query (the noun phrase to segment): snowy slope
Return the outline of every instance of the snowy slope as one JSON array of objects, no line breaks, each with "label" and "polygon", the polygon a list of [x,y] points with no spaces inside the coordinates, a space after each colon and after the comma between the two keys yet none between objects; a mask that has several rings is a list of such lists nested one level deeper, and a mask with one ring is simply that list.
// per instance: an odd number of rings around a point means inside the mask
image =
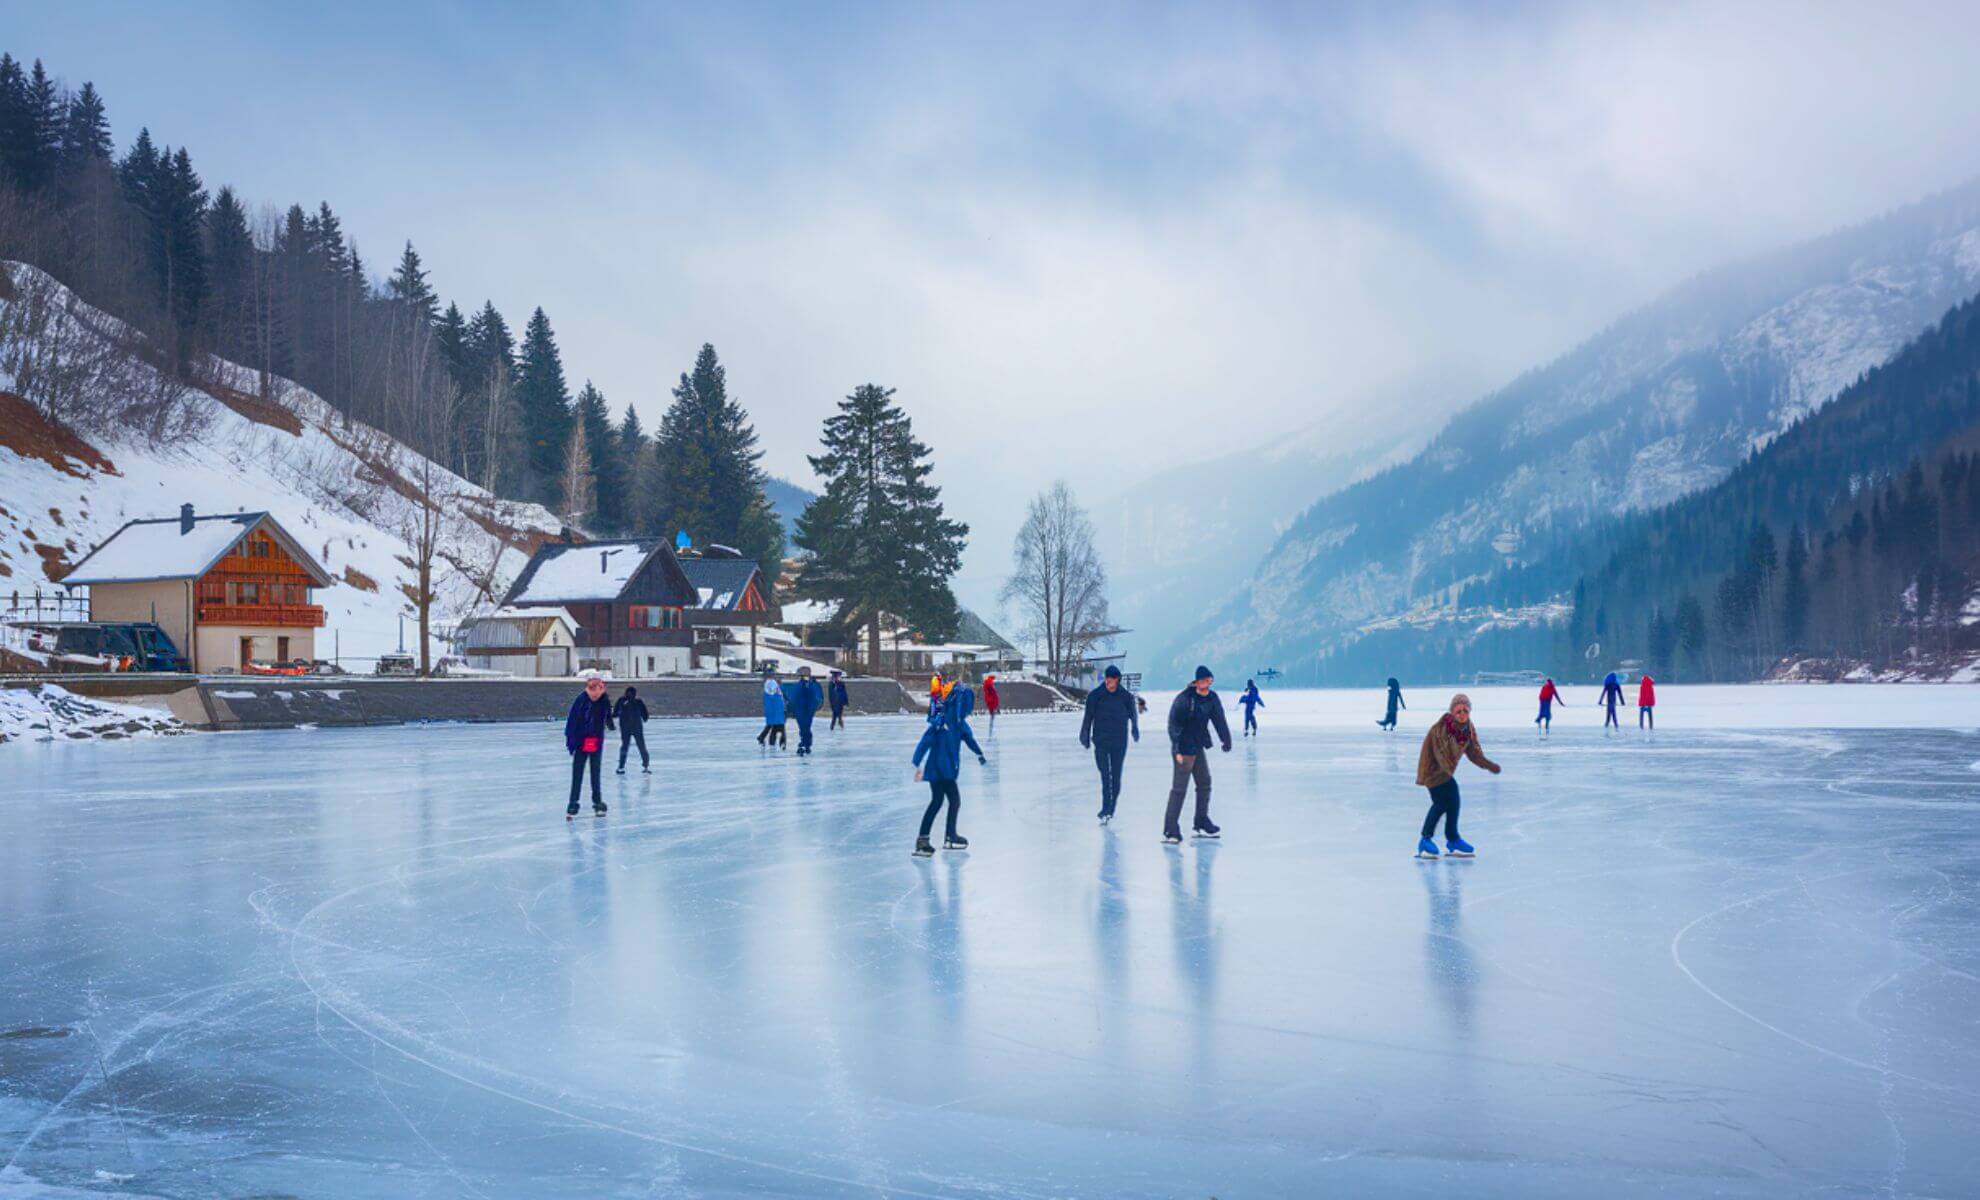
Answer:
[{"label": "snowy slope", "polygon": [[1296,673],[1389,617],[1448,597],[1454,588],[1508,562],[1540,563],[1595,522],[1672,500],[1718,481],[1739,462],[1980,289],[1980,181],[1839,234],[1702,276],[1461,413],[1419,454],[1399,468],[1325,497],[1297,518],[1264,556],[1242,593],[1168,654],[1172,665],[1202,657],[1273,663]]},{"label": "snowy slope", "polygon": [[[318,632],[319,657],[340,653],[348,666],[369,667],[364,660],[397,646],[400,613],[405,613],[409,651],[416,626],[404,594],[414,576],[412,554],[402,533],[416,509],[404,481],[431,477],[445,512],[433,623],[445,626],[471,610],[486,591],[503,592],[536,544],[559,529],[558,519],[541,506],[502,501],[367,426],[342,420],[316,395],[285,380],[274,380],[268,404],[258,400],[256,373],[231,363],[213,361],[211,392],[191,392],[182,400],[197,431],[160,446],[131,431],[76,429],[86,452],[52,450],[19,432],[33,415],[15,393],[32,382],[0,355],[0,518],[0,607],[9,595],[54,590],[52,580],[130,519],[175,516],[184,502],[203,514],[268,510],[340,582],[315,597],[327,612],[327,626]],[[118,328],[117,323],[62,293],[80,337]],[[60,288],[34,267],[8,262],[4,266],[19,295],[24,284]],[[128,370],[148,373],[152,368],[131,359]]]}]

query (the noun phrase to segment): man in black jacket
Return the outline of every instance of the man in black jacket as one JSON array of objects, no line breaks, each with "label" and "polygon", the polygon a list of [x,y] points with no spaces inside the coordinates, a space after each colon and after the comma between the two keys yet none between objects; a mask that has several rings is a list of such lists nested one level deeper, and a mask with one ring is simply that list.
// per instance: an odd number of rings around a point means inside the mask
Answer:
[{"label": "man in black jacket", "polygon": [[1138,743],[1139,735],[1136,698],[1122,685],[1119,667],[1110,665],[1106,669],[1102,685],[1088,692],[1080,734],[1081,746],[1092,748],[1101,777],[1102,803],[1098,818],[1103,826],[1112,820],[1120,789],[1122,768],[1130,736]]},{"label": "man in black jacket", "polygon": [[617,773],[624,774],[630,746],[637,742],[642,764],[642,773],[650,774],[650,761],[642,727],[650,715],[643,701],[638,698],[636,687],[628,686],[614,707],[614,714],[621,736],[621,744]]},{"label": "man in black jacket", "polygon": [[1232,741],[1220,697],[1212,690],[1213,676],[1207,666],[1197,666],[1192,684],[1181,691],[1172,703],[1167,724],[1174,764],[1173,782],[1165,815],[1164,842],[1177,845],[1182,841],[1179,822],[1185,791],[1193,776],[1195,785],[1195,811],[1192,830],[1200,837],[1216,838],[1221,829],[1210,821],[1208,809],[1212,781],[1205,753],[1212,744],[1211,731],[1213,725],[1224,752],[1230,752]]}]

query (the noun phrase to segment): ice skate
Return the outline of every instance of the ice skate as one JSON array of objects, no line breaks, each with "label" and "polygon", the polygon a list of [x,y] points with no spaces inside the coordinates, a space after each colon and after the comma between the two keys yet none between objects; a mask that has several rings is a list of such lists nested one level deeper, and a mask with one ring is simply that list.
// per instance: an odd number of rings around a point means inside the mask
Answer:
[{"label": "ice skate", "polygon": [[1163,841],[1165,845],[1180,845],[1183,840],[1179,831],[1164,832]]},{"label": "ice skate", "polygon": [[615,774],[622,776],[626,774],[626,767],[621,766],[616,769]]},{"label": "ice skate", "polygon": [[594,816],[599,817],[606,815],[608,808],[602,801],[593,803],[593,810]]},{"label": "ice skate", "polygon": [[969,846],[968,840],[957,833],[945,837],[944,850],[967,850]]},{"label": "ice skate", "polygon": [[1198,838],[1216,839],[1220,837],[1221,831],[1220,827],[1206,820],[1202,823],[1195,826],[1193,833]]},{"label": "ice skate", "polygon": [[650,766],[642,766],[641,773],[644,775],[651,775],[651,771]]},{"label": "ice skate", "polygon": [[1416,857],[1420,859],[1437,859],[1441,856],[1434,842],[1429,837],[1422,837],[1419,841],[1416,853]]},{"label": "ice skate", "polygon": [[930,839],[926,837],[917,837],[913,855],[917,857],[932,857],[935,851]]},{"label": "ice skate", "polygon": [[1098,816],[1098,823],[1103,827],[1109,825],[1113,817],[1113,813],[1102,811]]},{"label": "ice skate", "polygon": [[1475,856],[1475,850],[1469,843],[1460,838],[1447,838],[1446,851],[1449,856],[1453,857],[1470,858]]}]

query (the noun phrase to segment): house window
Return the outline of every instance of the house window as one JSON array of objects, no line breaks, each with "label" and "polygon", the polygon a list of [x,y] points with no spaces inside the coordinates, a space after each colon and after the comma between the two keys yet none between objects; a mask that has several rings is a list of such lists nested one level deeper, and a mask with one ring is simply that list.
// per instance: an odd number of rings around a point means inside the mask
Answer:
[{"label": "house window", "polygon": [[664,606],[635,605],[628,608],[628,627],[635,629],[679,629],[683,624],[683,611],[680,607]]},{"label": "house window", "polygon": [[250,540],[248,547],[250,557],[263,558],[270,557],[272,552],[271,542],[258,537]]},{"label": "house window", "polygon": [[237,605],[249,606],[261,604],[261,588],[259,584],[253,583],[235,583],[235,601]]}]

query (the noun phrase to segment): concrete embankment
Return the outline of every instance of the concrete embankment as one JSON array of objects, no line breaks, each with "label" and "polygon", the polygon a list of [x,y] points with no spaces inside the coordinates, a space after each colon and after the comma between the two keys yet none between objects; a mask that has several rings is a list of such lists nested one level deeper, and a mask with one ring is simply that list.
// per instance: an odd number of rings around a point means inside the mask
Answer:
[{"label": "concrete embankment", "polygon": [[[55,682],[74,694],[162,708],[191,726],[212,730],[273,729],[303,725],[334,726],[390,725],[424,721],[498,722],[560,720],[582,687],[576,680],[423,680],[346,676],[284,678],[225,676],[82,675],[40,680],[0,679],[0,686],[31,686],[36,682]],[[640,695],[655,718],[714,717],[761,717],[762,683],[756,678],[661,678],[636,681]],[[858,714],[897,713],[914,710],[905,691],[892,679],[848,679],[849,711]],[[615,698],[627,684],[613,681],[610,692]]]}]

